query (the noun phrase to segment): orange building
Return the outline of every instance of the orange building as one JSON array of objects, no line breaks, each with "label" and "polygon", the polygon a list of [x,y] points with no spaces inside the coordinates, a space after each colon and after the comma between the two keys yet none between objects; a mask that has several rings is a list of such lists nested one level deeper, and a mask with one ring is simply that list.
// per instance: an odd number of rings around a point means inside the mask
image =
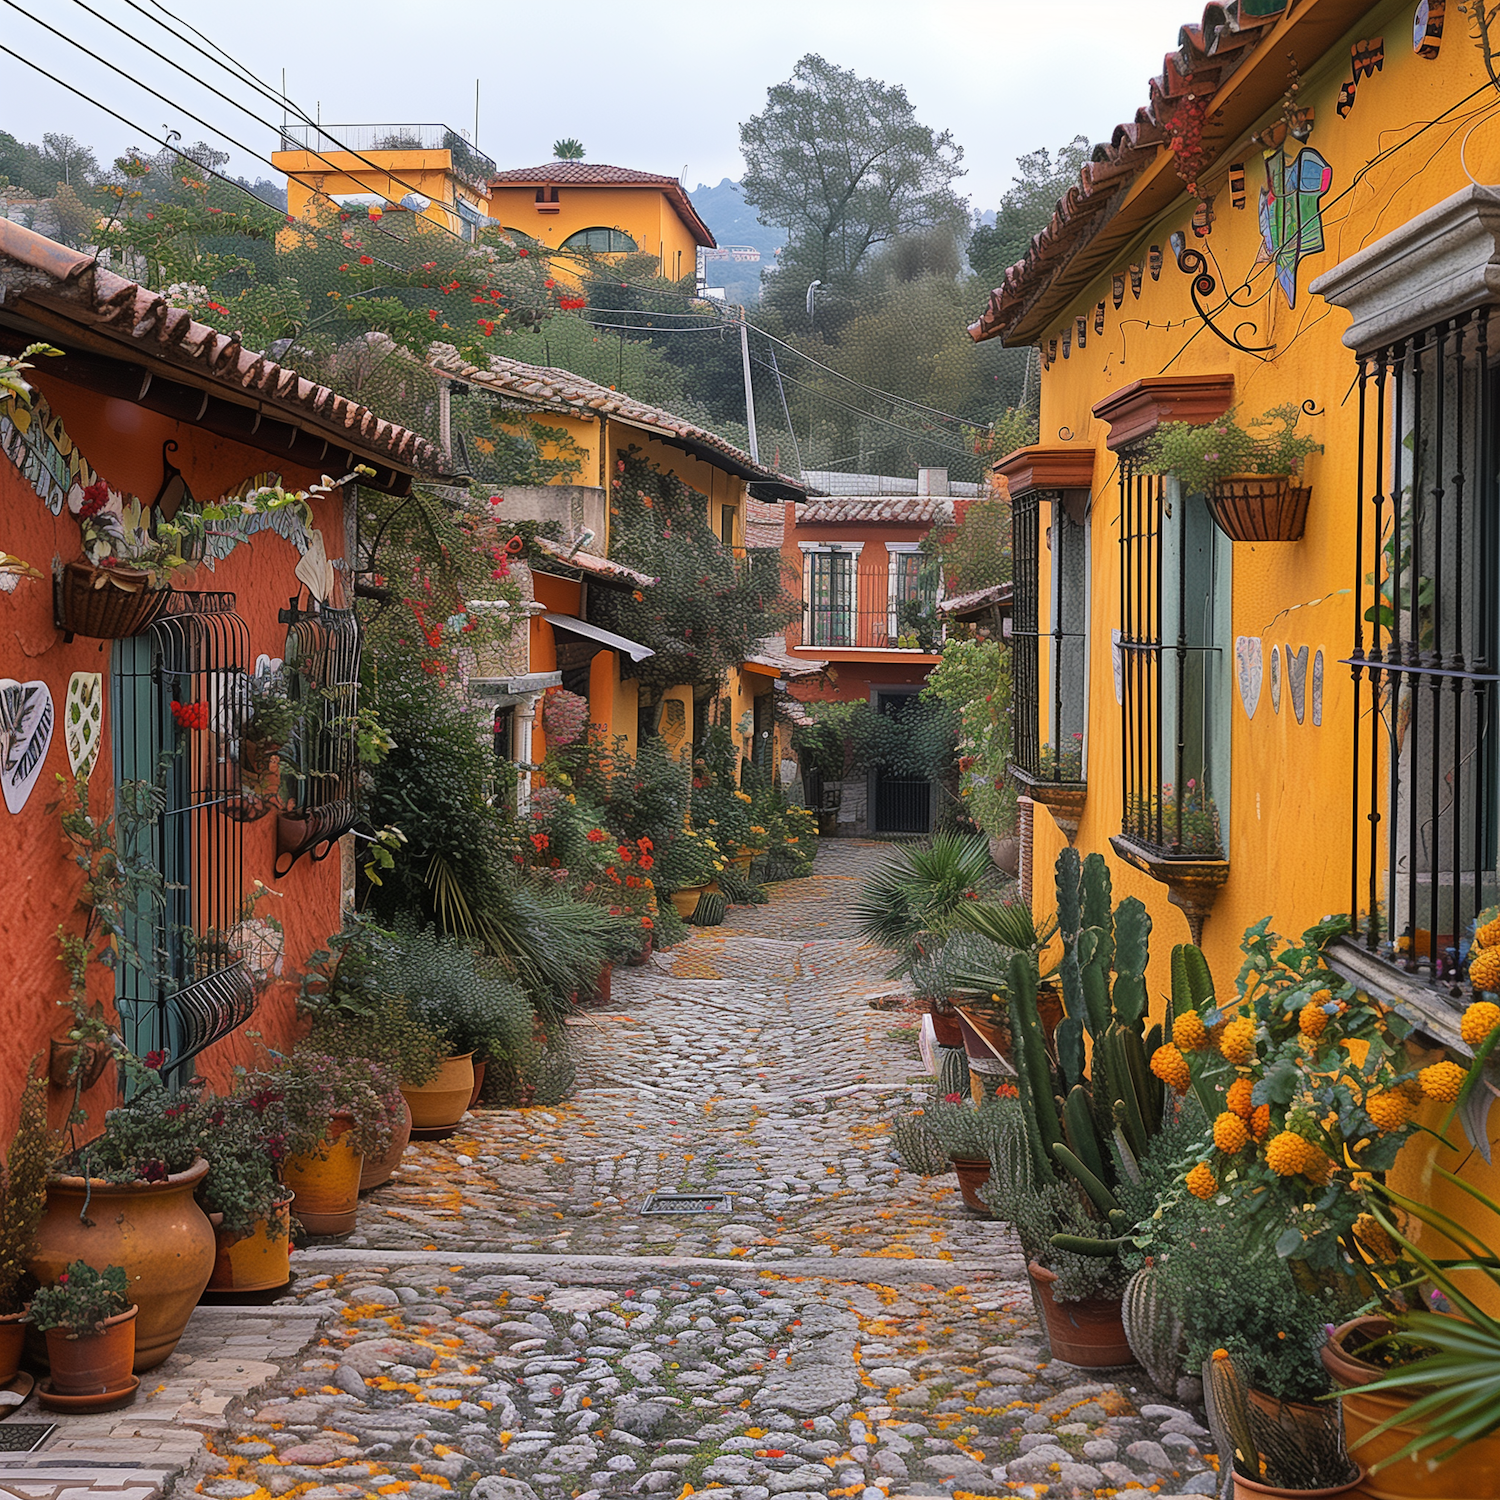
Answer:
[{"label": "orange building", "polygon": [[696,273],[698,247],[716,248],[714,237],[695,209],[677,178],[620,167],[574,160],[555,160],[540,166],[509,169],[493,174],[489,180],[489,215],[511,235],[534,240],[550,249],[586,256],[609,256],[640,252],[658,257],[662,274],[674,280]]},{"label": "orange building", "polygon": [[[416,435],[264,358],[82,254],[0,219],[0,354],[13,357],[42,340],[63,354],[32,357],[30,401],[14,394],[0,402],[0,504],[6,521],[0,591],[3,649],[0,866],[8,873],[2,932],[8,973],[0,1008],[7,1045],[0,1069],[0,1137],[13,1120],[23,1081],[68,1027],[58,931],[80,932],[80,873],[60,825],[67,783],[83,778],[93,819],[109,818],[121,785],[164,778],[165,803],[143,823],[164,899],[138,920],[136,950],[113,972],[93,964],[87,991],[137,1055],[163,1050],[171,1078],[198,1069],[222,1086],[232,1065],[255,1058],[243,1028],[251,1016],[268,1045],[285,1045],[294,1033],[294,974],[338,927],[352,862],[354,744],[343,717],[356,707],[359,638],[345,559],[358,486],[321,481],[368,467],[359,483],[400,495],[417,475],[441,475],[441,452]],[[145,539],[164,518],[228,496],[245,500],[250,510],[209,526],[197,565],[175,571],[169,591],[137,596],[109,582],[108,569],[86,563],[78,511],[87,503],[118,513],[122,527]],[[283,816],[246,781],[240,735],[248,680],[280,660],[303,701],[338,702],[282,753],[300,772]],[[247,496],[271,484],[310,493],[307,512],[270,514]],[[94,1119],[117,1100],[112,1069],[83,1096]],[[51,1093],[54,1124],[71,1103],[71,1088]],[[257,880],[276,893],[254,901]]]}]

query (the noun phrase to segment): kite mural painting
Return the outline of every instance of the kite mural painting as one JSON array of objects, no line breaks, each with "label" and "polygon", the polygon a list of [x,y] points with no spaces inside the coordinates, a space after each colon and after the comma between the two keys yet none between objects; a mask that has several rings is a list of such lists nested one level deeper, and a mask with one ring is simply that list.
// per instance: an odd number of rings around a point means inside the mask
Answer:
[{"label": "kite mural painting", "polygon": [[1331,165],[1315,150],[1306,146],[1290,159],[1281,147],[1265,155],[1266,185],[1261,189],[1259,206],[1262,246],[1255,265],[1273,264],[1290,309],[1296,306],[1298,271],[1302,258],[1325,249],[1321,213],[1321,201],[1330,189],[1332,177]]}]

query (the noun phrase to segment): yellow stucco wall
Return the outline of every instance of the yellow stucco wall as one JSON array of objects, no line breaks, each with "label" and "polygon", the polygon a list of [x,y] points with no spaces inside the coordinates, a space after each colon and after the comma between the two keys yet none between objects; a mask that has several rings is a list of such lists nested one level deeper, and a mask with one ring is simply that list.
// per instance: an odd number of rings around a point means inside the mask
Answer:
[{"label": "yellow stucco wall", "polygon": [[452,206],[459,193],[482,213],[486,211],[486,194],[468,183],[460,185],[453,174],[450,151],[413,149],[398,151],[339,152],[317,153],[300,150],[273,152],[270,158],[274,167],[287,174],[288,212],[292,218],[303,218],[316,195],[374,195],[397,204],[413,190],[432,200],[423,216],[460,234],[463,223]]},{"label": "yellow stucco wall", "polygon": [[[1375,8],[1320,60],[1302,59],[1300,103],[1314,105],[1316,126],[1308,143],[1333,169],[1321,207],[1326,248],[1302,259],[1291,307],[1269,265],[1255,265],[1262,244],[1256,204],[1265,177],[1261,150],[1252,143],[1224,158],[1201,183],[1214,197],[1215,221],[1207,241],[1191,234],[1192,200],[1184,192],[1085,287],[1039,341],[1058,340],[1057,360],[1041,377],[1041,442],[1083,444],[1096,452],[1090,537],[1087,799],[1076,842],[1081,852],[1100,851],[1110,864],[1116,901],[1131,894],[1145,902],[1153,921],[1150,987],[1159,1016],[1172,945],[1189,939],[1188,924],[1162,886],[1114,856],[1108,841],[1122,822],[1122,710],[1115,694],[1110,631],[1121,626],[1121,506],[1116,458],[1105,446],[1109,428],[1090,411],[1098,401],[1141,377],[1232,374],[1242,420],[1284,403],[1311,401],[1318,413],[1301,426],[1325,446],[1305,467],[1313,497],[1302,542],[1273,544],[1220,543],[1233,548],[1231,637],[1260,637],[1267,668],[1253,721],[1241,703],[1232,653],[1224,665],[1231,683],[1230,813],[1225,835],[1230,874],[1204,929],[1203,947],[1222,993],[1232,986],[1244,929],[1268,914],[1277,930],[1296,934],[1327,913],[1349,910],[1353,690],[1345,659],[1353,647],[1358,419],[1355,356],[1340,342],[1350,316],[1307,290],[1315,277],[1471,182],[1459,155],[1467,139],[1467,166],[1481,181],[1500,181],[1500,128],[1477,116],[1495,103],[1478,52],[1463,30],[1450,27],[1437,60],[1420,59],[1411,49],[1409,4]],[[1168,243],[1174,229],[1207,254],[1218,288],[1203,301],[1212,309],[1247,278],[1251,287],[1216,319],[1227,333],[1240,324],[1244,344],[1275,346],[1264,359],[1232,349],[1203,324]],[[1307,714],[1299,724],[1284,679],[1280,713],[1271,704],[1269,660],[1272,645],[1308,648]],[[1034,903],[1043,912],[1053,907],[1052,865],[1065,840],[1040,804],[1035,817]],[[1347,119],[1336,113],[1338,90],[1350,75],[1350,43],[1384,33],[1385,70],[1361,81]],[[1045,504],[1041,520],[1041,627],[1050,627],[1051,565]],[[1146,270],[1139,299],[1130,292],[1129,263],[1148,265],[1152,245],[1164,253],[1159,281]],[[1324,664],[1322,724],[1312,724],[1312,659],[1321,648]],[[1225,171],[1230,160],[1245,164],[1245,207],[1233,208]],[[1428,1180],[1426,1161],[1411,1153],[1401,1169],[1413,1187]],[[1494,1191],[1500,1180],[1474,1159],[1465,1173]],[[1048,739],[1049,681],[1043,642],[1042,737]],[[1113,306],[1112,274],[1127,274],[1123,305]],[[1075,317],[1086,315],[1087,343],[1078,348]],[[1075,339],[1069,359],[1060,357],[1064,331]],[[1095,310],[1103,301],[1104,331],[1095,332]],[[1446,113],[1444,128],[1420,130]],[[1277,106],[1255,128],[1280,118]],[[1096,139],[1108,122],[1092,121]]]},{"label": "yellow stucco wall", "polygon": [[[633,238],[641,252],[660,257],[663,274],[675,280],[695,272],[697,240],[661,190],[651,186],[573,186],[559,185],[557,203],[538,204],[534,187],[495,186],[491,190],[488,212],[492,220],[504,228],[517,230],[554,250],[576,231],[593,227],[621,229]],[[559,277],[568,276],[569,262],[561,259],[552,264]]]}]

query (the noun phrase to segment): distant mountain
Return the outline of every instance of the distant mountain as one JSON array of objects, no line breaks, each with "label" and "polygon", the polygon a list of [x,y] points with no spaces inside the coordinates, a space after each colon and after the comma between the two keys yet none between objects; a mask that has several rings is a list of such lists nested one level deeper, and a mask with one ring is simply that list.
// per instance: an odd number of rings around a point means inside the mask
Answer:
[{"label": "distant mountain", "polygon": [[752,246],[760,250],[765,265],[773,260],[775,251],[786,243],[787,234],[784,228],[764,226],[758,222],[755,209],[746,205],[742,196],[740,184],[726,177],[716,186],[700,185],[689,194],[696,209],[721,245],[735,244]]}]

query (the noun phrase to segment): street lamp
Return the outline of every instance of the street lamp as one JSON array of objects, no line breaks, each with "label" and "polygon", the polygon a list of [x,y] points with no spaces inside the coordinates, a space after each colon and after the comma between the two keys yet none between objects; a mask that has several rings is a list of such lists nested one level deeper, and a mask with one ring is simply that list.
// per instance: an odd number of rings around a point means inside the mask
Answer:
[{"label": "street lamp", "polygon": [[821,279],[816,279],[809,284],[806,295],[806,308],[811,327],[815,332],[815,307],[817,290],[822,284]]}]

